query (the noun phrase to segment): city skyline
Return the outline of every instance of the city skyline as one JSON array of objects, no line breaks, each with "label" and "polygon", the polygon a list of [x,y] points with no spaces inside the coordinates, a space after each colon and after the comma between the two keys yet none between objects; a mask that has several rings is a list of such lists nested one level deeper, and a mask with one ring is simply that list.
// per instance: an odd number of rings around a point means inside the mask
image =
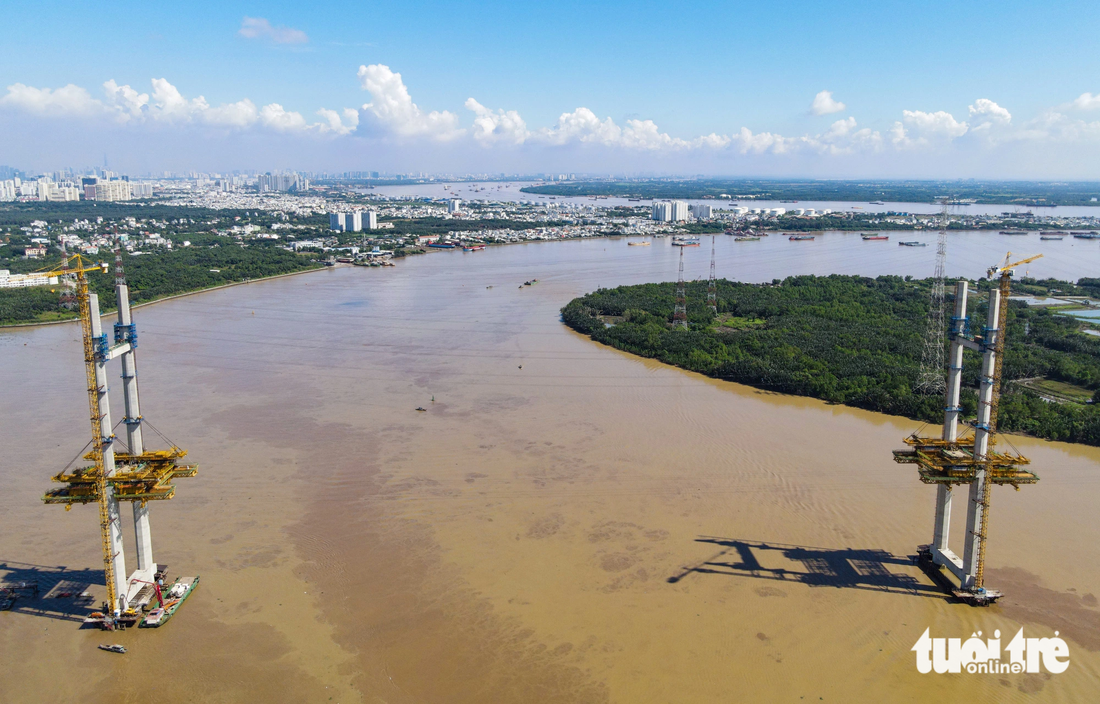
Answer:
[{"label": "city skyline", "polygon": [[[68,21],[55,28],[50,61],[34,53],[34,38],[47,29],[42,15],[19,7],[0,32],[13,57],[0,68],[0,148],[11,165],[41,171],[110,157],[111,165],[127,171],[256,169],[529,172],[552,171],[788,177],[1036,178],[1083,179],[1100,177],[1100,86],[1093,83],[1099,61],[1087,51],[1095,25],[1082,5],[1063,4],[1034,18],[1021,3],[952,8],[946,17],[931,5],[916,16],[902,3],[879,5],[872,12],[850,2],[819,18],[803,2],[757,7],[703,3],[682,11],[670,25],[652,22],[659,6],[633,2],[580,11],[567,2],[553,10],[488,4],[389,8],[333,4],[307,12],[288,5],[199,4],[201,18],[179,20],[156,8],[122,4],[103,15],[73,4]],[[97,60],[108,45],[112,61]]]}]

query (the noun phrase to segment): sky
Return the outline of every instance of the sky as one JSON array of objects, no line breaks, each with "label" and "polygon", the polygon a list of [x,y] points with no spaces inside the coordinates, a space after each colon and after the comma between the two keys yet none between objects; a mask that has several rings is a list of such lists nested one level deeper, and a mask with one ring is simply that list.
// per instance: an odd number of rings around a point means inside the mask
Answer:
[{"label": "sky", "polygon": [[194,2],[179,4],[117,2],[10,3],[0,23],[0,163],[33,171],[108,164],[123,172],[265,170],[573,173],[645,175],[716,175],[742,177],[1100,179],[1100,14],[1093,3],[955,2],[664,2],[338,2]]}]

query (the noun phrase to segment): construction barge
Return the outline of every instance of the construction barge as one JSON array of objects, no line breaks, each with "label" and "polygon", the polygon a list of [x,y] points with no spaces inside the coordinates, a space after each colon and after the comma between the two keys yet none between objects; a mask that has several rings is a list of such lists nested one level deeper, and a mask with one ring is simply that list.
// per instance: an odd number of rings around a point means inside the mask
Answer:
[{"label": "construction barge", "polygon": [[113,619],[108,617],[104,612],[94,612],[84,619],[83,624],[106,630],[124,629],[136,626],[140,628],[157,628],[168,622],[198,585],[200,580],[199,576],[177,578],[170,586],[163,586],[164,567],[158,565],[157,581],[147,583],[131,602],[129,609]]}]

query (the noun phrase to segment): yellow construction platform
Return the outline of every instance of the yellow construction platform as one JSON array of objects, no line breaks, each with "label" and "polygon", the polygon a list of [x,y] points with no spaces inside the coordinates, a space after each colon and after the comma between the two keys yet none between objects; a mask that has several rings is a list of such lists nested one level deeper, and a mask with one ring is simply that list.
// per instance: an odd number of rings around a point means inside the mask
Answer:
[{"label": "yellow construction platform", "polygon": [[[121,501],[167,500],[174,496],[175,488],[171,481],[181,477],[194,477],[197,473],[197,465],[181,465],[176,462],[186,454],[185,450],[175,448],[168,450],[151,451],[136,456],[123,453],[115,454],[116,472],[106,481],[112,487],[114,497]],[[99,498],[96,488],[96,466],[89,466],[76,469],[70,473],[63,472],[52,477],[52,481],[67,485],[48,491],[43,498],[46,504],[80,504],[97,502]],[[85,459],[95,459],[91,455]]]},{"label": "yellow construction platform", "polygon": [[1023,484],[1035,484],[1039,479],[1038,475],[1020,467],[1030,464],[1030,459],[1017,454],[1002,453],[991,449],[988,460],[975,459],[972,448],[972,438],[961,438],[954,443],[938,439],[913,435],[903,440],[911,448],[893,451],[895,462],[902,464],[917,464],[920,481],[929,484],[969,484],[973,482],[979,469],[987,469],[987,480],[999,485],[1011,485],[1017,488]]}]

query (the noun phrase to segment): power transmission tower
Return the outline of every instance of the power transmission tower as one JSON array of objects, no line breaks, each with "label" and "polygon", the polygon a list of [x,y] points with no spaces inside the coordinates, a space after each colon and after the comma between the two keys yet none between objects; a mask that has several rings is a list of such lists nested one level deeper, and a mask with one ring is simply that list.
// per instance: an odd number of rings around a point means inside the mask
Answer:
[{"label": "power transmission tower", "polygon": [[946,387],[944,372],[945,362],[945,273],[948,215],[948,198],[943,198],[937,246],[936,261],[930,297],[930,305],[923,340],[923,348],[917,385],[917,389],[927,394],[943,393]]},{"label": "power transmission tower", "polygon": [[686,309],[686,294],[684,278],[684,248],[680,246],[679,266],[673,318],[673,327],[678,326],[686,329],[688,327]]},{"label": "power transmission tower", "polygon": [[715,236],[712,235],[712,246],[709,277],[707,298],[708,306],[713,314],[717,316],[716,281],[715,242]]}]

